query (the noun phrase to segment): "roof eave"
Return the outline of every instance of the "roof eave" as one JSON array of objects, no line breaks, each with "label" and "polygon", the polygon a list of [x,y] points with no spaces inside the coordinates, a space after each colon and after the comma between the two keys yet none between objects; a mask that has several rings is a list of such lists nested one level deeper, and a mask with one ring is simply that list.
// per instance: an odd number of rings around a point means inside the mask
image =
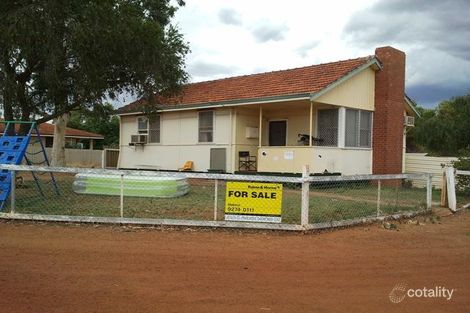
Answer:
[{"label": "roof eave", "polygon": [[[161,105],[157,110],[157,112],[180,111],[187,110],[203,109],[214,108],[229,107],[268,103],[281,102],[301,100],[309,100],[311,93],[299,93],[297,94],[293,94],[287,95],[258,98],[240,99],[215,102],[201,103],[195,104]],[[119,113],[116,115],[122,116],[137,115],[145,113],[140,111],[133,112]]]},{"label": "roof eave", "polygon": [[405,103],[411,110],[414,113],[415,117],[421,117],[421,115],[416,109],[414,104],[416,104],[405,92],[405,98],[404,96],[405,102]]}]

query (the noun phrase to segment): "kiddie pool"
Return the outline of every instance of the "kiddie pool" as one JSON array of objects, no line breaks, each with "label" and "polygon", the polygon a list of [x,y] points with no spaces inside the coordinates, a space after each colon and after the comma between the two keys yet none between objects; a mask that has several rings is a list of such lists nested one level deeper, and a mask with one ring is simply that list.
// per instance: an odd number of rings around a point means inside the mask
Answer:
[{"label": "kiddie pool", "polygon": [[[123,177],[123,196],[146,197],[171,198],[186,195],[189,191],[189,184],[185,178],[165,177],[139,176],[133,176],[127,175]],[[75,193],[82,194],[109,195],[114,195],[116,196],[121,194],[121,175],[115,175],[83,174],[76,174],[72,188]]]}]

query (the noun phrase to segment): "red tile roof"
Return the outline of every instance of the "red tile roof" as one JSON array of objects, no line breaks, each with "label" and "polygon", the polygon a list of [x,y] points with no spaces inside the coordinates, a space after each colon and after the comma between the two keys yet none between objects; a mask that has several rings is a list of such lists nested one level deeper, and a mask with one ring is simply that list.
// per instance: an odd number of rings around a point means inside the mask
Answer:
[{"label": "red tile roof", "polygon": [[[98,139],[104,139],[103,135],[102,135],[95,133],[76,129],[67,127],[65,132],[65,136],[68,137],[80,137]],[[41,136],[53,136],[54,134],[54,125],[52,124],[44,123],[39,125],[39,131]],[[0,133],[3,134],[4,129],[5,125],[4,123],[0,123]]]},{"label": "red tile roof", "polygon": [[[226,101],[243,100],[311,93],[317,92],[323,89],[362,65],[372,60],[375,56],[368,56],[359,58],[322,64],[292,69],[255,74],[189,84],[184,86],[181,94],[176,97],[161,100],[161,104],[173,105],[178,104],[182,105],[215,104]],[[132,112],[137,112],[145,102],[141,99],[118,109],[118,114]]]}]

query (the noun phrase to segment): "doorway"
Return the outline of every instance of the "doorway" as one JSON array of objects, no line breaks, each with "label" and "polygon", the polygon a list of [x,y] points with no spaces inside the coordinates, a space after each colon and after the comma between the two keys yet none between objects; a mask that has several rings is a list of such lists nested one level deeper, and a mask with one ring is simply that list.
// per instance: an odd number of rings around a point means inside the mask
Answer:
[{"label": "doorway", "polygon": [[287,121],[285,120],[279,120],[275,121],[270,121],[269,124],[269,146],[286,146],[287,132]]}]

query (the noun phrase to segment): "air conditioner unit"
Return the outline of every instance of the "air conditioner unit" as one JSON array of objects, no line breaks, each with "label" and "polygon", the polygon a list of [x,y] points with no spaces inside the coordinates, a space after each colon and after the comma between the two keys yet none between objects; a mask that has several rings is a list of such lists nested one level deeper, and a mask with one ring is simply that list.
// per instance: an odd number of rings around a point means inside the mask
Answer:
[{"label": "air conditioner unit", "polygon": [[131,135],[131,141],[130,143],[134,145],[137,144],[146,144],[147,142],[148,135],[145,135],[140,134],[136,135]]},{"label": "air conditioner unit", "polygon": [[415,118],[411,116],[405,116],[405,118],[404,125],[407,126],[414,127],[415,123]]},{"label": "air conditioner unit", "polygon": [[255,139],[259,138],[259,129],[256,127],[246,127],[246,138],[249,139]]}]

